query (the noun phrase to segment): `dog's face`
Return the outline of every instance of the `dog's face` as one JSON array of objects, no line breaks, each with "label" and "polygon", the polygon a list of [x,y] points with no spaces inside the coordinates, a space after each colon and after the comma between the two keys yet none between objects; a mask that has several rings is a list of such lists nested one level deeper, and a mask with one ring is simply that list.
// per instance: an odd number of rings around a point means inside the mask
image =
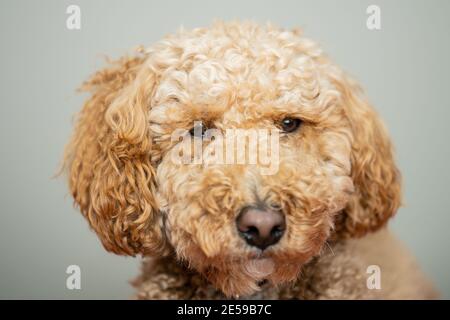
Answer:
[{"label": "dog's face", "polygon": [[[296,33],[252,24],[218,24],[211,28],[179,33],[158,43],[139,57],[121,60],[109,69],[99,72],[85,85],[95,92],[83,109],[74,137],[67,150],[66,159],[74,198],[108,250],[123,254],[161,254],[172,252],[206,277],[227,295],[245,295],[258,291],[258,283],[264,280],[277,284],[295,279],[304,263],[320,253],[328,240],[349,236],[359,236],[382,226],[398,207],[400,194],[399,177],[392,158],[390,142],[374,112],[361,96],[357,86],[326,58],[314,43]],[[241,140],[250,141],[253,134],[263,133],[265,138],[256,141],[256,152],[269,156],[274,163],[264,163],[259,156],[254,163],[249,160],[252,149]],[[180,154],[192,150],[200,146],[201,162],[176,162]],[[244,138],[233,136],[239,129],[250,134]],[[235,155],[244,151],[244,161],[238,162]],[[218,150],[225,153],[217,158]],[[214,132],[214,140],[207,133]]]}]

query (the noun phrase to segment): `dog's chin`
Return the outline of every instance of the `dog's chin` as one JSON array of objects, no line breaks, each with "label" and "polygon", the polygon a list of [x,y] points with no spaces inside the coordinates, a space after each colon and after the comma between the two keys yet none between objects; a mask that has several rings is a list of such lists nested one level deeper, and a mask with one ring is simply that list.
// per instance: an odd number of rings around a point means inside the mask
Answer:
[{"label": "dog's chin", "polygon": [[265,280],[273,274],[275,270],[275,261],[271,258],[253,258],[243,263],[243,267],[246,273],[257,281],[261,281]]},{"label": "dog's chin", "polygon": [[223,292],[226,296],[235,298],[240,297],[248,297],[256,293],[261,290],[261,283],[267,283],[274,286],[293,281],[298,278],[302,264],[301,260],[294,263],[286,263],[278,262],[274,257],[262,257],[258,258],[251,258],[244,260],[230,262],[222,265],[220,268],[214,266],[213,271],[205,274],[209,281],[217,288]]},{"label": "dog's chin", "polygon": [[[317,241],[311,242],[311,241],[295,248],[282,247],[270,248],[264,252],[252,250],[236,250],[230,251],[224,250],[213,255],[206,255],[206,250],[192,242],[189,246],[180,247],[177,251],[177,256],[188,263],[189,266],[204,276],[214,287],[222,292],[226,296],[230,298],[243,297],[249,297],[263,289],[259,284],[266,283],[263,287],[272,286],[276,287],[296,280],[298,279],[302,266],[319,253],[321,247],[323,242]],[[302,250],[298,250],[300,246]]]}]

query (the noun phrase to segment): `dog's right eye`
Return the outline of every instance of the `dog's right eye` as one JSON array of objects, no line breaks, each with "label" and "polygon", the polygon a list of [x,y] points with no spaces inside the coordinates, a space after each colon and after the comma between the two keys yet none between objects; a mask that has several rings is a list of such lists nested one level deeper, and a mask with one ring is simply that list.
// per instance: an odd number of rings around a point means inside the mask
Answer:
[{"label": "dog's right eye", "polygon": [[198,123],[200,124],[196,124],[189,132],[192,137],[202,138],[204,135],[207,129],[202,123]]},{"label": "dog's right eye", "polygon": [[280,126],[283,131],[287,133],[293,132],[299,128],[302,122],[300,119],[293,118],[287,117],[288,118],[284,118],[280,123]]}]

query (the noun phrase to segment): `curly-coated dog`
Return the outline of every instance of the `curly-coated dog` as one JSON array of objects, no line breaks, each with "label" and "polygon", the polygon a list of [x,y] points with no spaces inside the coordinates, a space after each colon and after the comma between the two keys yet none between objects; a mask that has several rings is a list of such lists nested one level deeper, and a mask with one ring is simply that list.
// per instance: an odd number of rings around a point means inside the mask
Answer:
[{"label": "curly-coated dog", "polygon": [[[434,291],[409,254],[383,226],[396,213],[401,201],[401,178],[394,161],[391,143],[379,118],[367,101],[358,85],[327,57],[316,43],[304,37],[299,30],[290,31],[251,22],[217,23],[210,27],[178,32],[165,38],[149,48],[114,62],[91,77],[82,87],[92,94],[79,114],[73,137],[66,150],[64,162],[69,178],[70,189],[76,203],[108,251],[124,255],[151,257],[144,263],[143,274],[135,280],[138,298],[233,298],[241,297],[316,299],[325,298],[433,298]],[[267,175],[262,173],[263,162],[175,162],[181,147],[189,151],[192,145],[223,147],[223,139],[207,137],[209,128],[223,134],[233,129],[254,130],[266,129],[269,137],[276,136],[276,144],[261,149],[278,152],[276,170]],[[233,155],[243,148],[226,144]],[[186,133],[173,140],[174,133],[181,129]],[[202,148],[201,155],[206,159],[212,155]]]}]

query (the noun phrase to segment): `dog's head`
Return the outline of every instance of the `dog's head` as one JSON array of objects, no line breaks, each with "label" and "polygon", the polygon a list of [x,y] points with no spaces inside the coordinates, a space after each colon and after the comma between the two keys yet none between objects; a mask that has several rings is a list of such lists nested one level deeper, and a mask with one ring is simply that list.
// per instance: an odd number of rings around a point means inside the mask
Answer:
[{"label": "dog's head", "polygon": [[[159,42],[135,57],[122,59],[94,75],[84,86],[92,94],[80,114],[72,140],[66,150],[65,163],[68,170],[71,191],[76,202],[107,250],[120,254],[164,255],[173,253],[205,276],[227,295],[251,294],[258,289],[258,283],[264,279],[275,284],[296,279],[302,265],[319,253],[329,240],[360,236],[380,228],[397,210],[400,200],[400,178],[393,159],[390,141],[378,117],[366,101],[357,85],[326,57],[315,43],[303,37],[296,31],[283,31],[270,26],[260,27],[252,23],[217,24],[210,28],[182,31]],[[257,144],[259,155],[276,152],[276,166],[265,172],[263,160],[232,162],[243,149],[245,161],[251,157],[251,148],[241,141],[250,141],[250,135],[228,140],[228,133],[240,130],[265,133],[264,143]],[[200,161],[174,161],[195,148]],[[216,161],[221,150],[228,161]]]}]

